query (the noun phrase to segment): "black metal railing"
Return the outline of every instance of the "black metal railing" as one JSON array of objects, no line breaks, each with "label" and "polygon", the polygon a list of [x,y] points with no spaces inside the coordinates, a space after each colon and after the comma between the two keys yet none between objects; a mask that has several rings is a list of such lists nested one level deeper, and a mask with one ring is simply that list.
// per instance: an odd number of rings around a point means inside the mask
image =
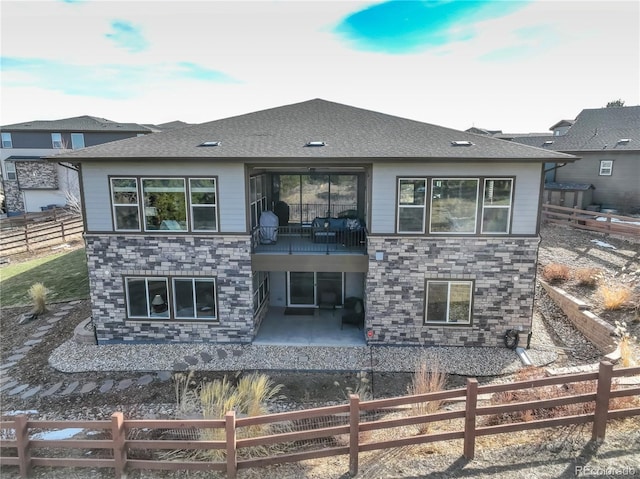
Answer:
[{"label": "black metal railing", "polygon": [[264,226],[255,227],[252,231],[252,253],[273,253],[296,254],[314,253],[337,254],[367,254],[367,240],[366,229],[362,227],[353,229],[345,228],[332,228],[328,226],[314,226],[310,223],[304,223],[301,225],[268,227]]}]

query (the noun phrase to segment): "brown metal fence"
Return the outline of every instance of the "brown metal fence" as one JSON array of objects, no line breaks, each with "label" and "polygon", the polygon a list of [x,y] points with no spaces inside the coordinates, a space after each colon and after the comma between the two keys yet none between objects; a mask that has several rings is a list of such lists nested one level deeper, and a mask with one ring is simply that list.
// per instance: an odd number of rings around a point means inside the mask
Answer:
[{"label": "brown metal fence", "polygon": [[[115,478],[125,477],[127,470],[191,470],[221,471],[231,479],[242,469],[341,455],[349,455],[349,474],[357,474],[360,453],[370,451],[443,441],[462,440],[462,455],[469,460],[474,458],[477,437],[567,425],[592,423],[592,439],[604,440],[608,421],[640,415],[637,399],[640,390],[639,386],[614,387],[614,378],[640,375],[640,367],[614,369],[610,362],[601,362],[598,371],[514,382],[496,385],[479,386],[476,379],[468,379],[465,388],[387,399],[361,401],[357,395],[351,395],[348,404],[253,417],[237,417],[234,411],[228,412],[222,420],[128,420],[119,412],[113,414],[110,421],[53,421],[31,420],[24,416],[3,419],[0,423],[2,436],[0,463],[4,466],[18,466],[21,477],[28,477],[33,466],[113,468]],[[531,390],[553,386],[566,393],[568,385],[595,381],[595,386],[589,391],[530,401],[508,402],[494,405],[478,406],[479,395]],[[589,406],[578,410],[584,412],[517,422],[488,423],[477,418],[548,408],[559,408],[582,403]],[[49,440],[33,438],[33,430],[80,428],[104,431],[97,439],[77,439]],[[463,407],[455,410],[413,415],[397,413],[410,405],[452,400],[463,402]],[[409,426],[440,423],[450,424],[441,432],[416,435]],[[393,429],[392,439],[380,439],[371,432]],[[631,398],[623,409],[613,409],[611,405],[618,398]],[[69,450],[63,457],[45,457],[53,448]],[[260,448],[268,453],[259,457],[244,453],[251,448]],[[183,451],[185,455],[168,457],[166,451]],[[318,447],[318,438],[332,438],[331,442]],[[93,458],[86,458],[87,449],[93,450]],[[209,454],[203,458],[195,455],[199,451]],[[372,412],[383,413],[371,417]],[[146,431],[142,439],[140,431]],[[276,429],[268,426],[281,425]]]},{"label": "brown metal fence", "polygon": [[558,224],[568,225],[574,228],[605,233],[629,236],[640,237],[640,218],[612,214],[608,214],[574,208],[544,204],[542,207],[542,218],[543,222]]},{"label": "brown metal fence", "polygon": [[83,230],[83,218],[66,210],[51,210],[43,213],[31,214],[3,219],[1,223],[2,230],[0,240],[0,257],[5,258],[17,254],[29,252],[63,243],[72,239],[81,237]]}]

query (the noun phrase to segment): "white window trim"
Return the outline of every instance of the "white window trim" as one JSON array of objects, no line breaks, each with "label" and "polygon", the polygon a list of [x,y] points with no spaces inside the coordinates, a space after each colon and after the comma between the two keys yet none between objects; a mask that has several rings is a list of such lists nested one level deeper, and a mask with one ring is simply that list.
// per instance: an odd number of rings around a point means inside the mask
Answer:
[{"label": "white window trim", "polygon": [[[82,133],[71,133],[71,145],[72,149],[80,149],[85,147],[85,141],[84,134]],[[77,138],[81,138],[82,146],[76,145],[74,141],[74,136]]]},{"label": "white window trim", "polygon": [[[191,224],[187,226],[192,226],[191,232],[218,232],[219,228],[218,205],[218,200],[217,179],[212,177],[204,178],[193,178],[189,177],[188,180],[188,188],[189,202],[190,218]],[[192,203],[191,199],[192,191],[191,182],[194,180],[209,180],[213,181],[213,185],[215,198],[215,204],[210,204]],[[197,208],[213,208],[215,212],[215,219],[216,229],[195,229],[194,212],[194,206]]]},{"label": "white window trim", "polygon": [[[215,278],[203,277],[173,277],[171,283],[171,295],[173,298],[173,318],[180,320],[207,321],[217,321],[218,319],[216,282]],[[196,286],[195,288],[196,281],[207,282],[212,283],[214,311],[215,315],[214,316],[200,317],[197,316],[196,299]],[[178,297],[175,293],[175,283],[177,280],[182,281],[190,280],[192,284],[192,298],[195,316],[178,316],[178,310],[176,302]]]},{"label": "white window trim", "polygon": [[[110,180],[111,197],[112,209],[112,214],[114,231],[132,232],[136,232],[140,231],[141,227],[141,219],[140,215],[141,211],[140,204],[140,188],[138,182],[136,178],[128,177],[111,177]],[[137,209],[138,213],[137,215],[138,219],[138,223],[139,227],[135,229],[124,229],[118,228],[116,211],[116,207],[120,206],[125,207],[133,207],[135,204],[127,203],[123,204],[115,202],[114,193],[114,189],[113,180],[134,180],[136,185],[136,192],[137,202],[135,205]]]},{"label": "white window trim", "polygon": [[11,132],[1,132],[1,138],[2,148],[8,149],[13,148]]},{"label": "white window trim", "polygon": [[[473,301],[473,293],[474,285],[473,281],[451,280],[426,280],[425,289],[425,294],[424,325],[453,325],[472,326]],[[428,301],[429,283],[447,283],[447,304],[446,321],[429,321],[427,317],[428,305]],[[451,287],[456,284],[463,284],[469,287],[469,314],[466,322],[456,321],[455,322],[449,321],[451,298]]]},{"label": "white window trim", "polygon": [[[396,230],[398,234],[424,234],[426,226],[426,218],[428,186],[429,182],[428,178],[424,177],[403,177],[398,179],[397,184],[396,225]],[[417,181],[424,181],[425,187],[424,201],[422,205],[401,205],[400,201],[401,191],[401,181]],[[404,231],[400,229],[400,209],[405,209],[417,208],[422,208],[423,212],[422,217],[422,227],[420,231]]]},{"label": "white window trim", "polygon": [[612,176],[613,166],[613,160],[600,160],[599,169],[599,176]]},{"label": "white window trim", "polygon": [[472,232],[446,231],[440,231],[436,232],[432,230],[433,193],[430,194],[429,209],[430,212],[429,217],[429,234],[436,235],[452,235],[450,234],[459,235],[477,235],[478,221],[478,207],[480,199],[480,189],[481,177],[470,177],[466,178],[448,177],[432,177],[430,183],[430,191],[434,192],[434,181],[476,181],[476,191],[475,212],[474,223]]},{"label": "white window trim", "polygon": [[[514,182],[513,178],[484,178],[483,195],[482,201],[483,205],[480,219],[481,221],[481,229],[480,233],[489,235],[493,234],[500,235],[506,235],[510,233],[511,229],[511,210],[513,202]],[[509,205],[489,205],[485,204],[485,200],[487,185],[487,181],[507,181],[507,180],[511,182]],[[506,231],[502,232],[484,232],[484,209],[508,209]]]},{"label": "white window trim", "polygon": [[[63,143],[62,134],[57,132],[52,132],[51,134],[52,148],[57,149],[63,149],[64,147]],[[57,139],[59,136],[59,140]]]},{"label": "white window trim", "polygon": [[14,162],[12,161],[5,161],[4,163],[5,167],[6,179],[9,181],[16,181],[17,179],[17,175],[16,166]]},{"label": "white window trim", "polygon": [[[144,177],[140,179],[140,187],[141,197],[139,200],[142,205],[141,211],[142,229],[146,232],[174,232],[186,233],[191,231],[189,221],[189,213],[186,209],[189,204],[187,195],[188,195],[187,178],[183,177]],[[166,230],[147,229],[146,226],[147,222],[146,217],[145,192],[144,183],[147,180],[182,180],[184,186],[182,189],[184,196],[186,229]]]},{"label": "white window trim", "polygon": [[[153,277],[129,276],[124,279],[125,282],[126,296],[127,318],[136,319],[170,320],[171,315],[170,310],[166,316],[152,316],[152,306],[150,303],[148,291],[149,291],[149,281],[165,281],[165,286],[168,296],[169,294],[169,287],[168,278],[164,277]],[[145,284],[145,293],[147,316],[135,316],[131,314],[130,305],[129,280],[144,280]],[[167,297],[167,302],[170,300]]]}]

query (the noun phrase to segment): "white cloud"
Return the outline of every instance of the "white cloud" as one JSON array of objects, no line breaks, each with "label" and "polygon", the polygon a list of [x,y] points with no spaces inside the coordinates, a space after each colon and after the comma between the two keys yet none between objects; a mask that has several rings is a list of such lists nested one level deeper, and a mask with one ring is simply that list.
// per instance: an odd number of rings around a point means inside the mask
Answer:
[{"label": "white cloud", "polygon": [[[428,52],[400,55],[355,51],[331,30],[347,15],[372,3],[356,2],[254,2],[146,1],[122,2],[28,2],[8,0],[2,4],[2,56],[15,59],[43,59],[51,65],[48,77],[34,78],[32,72],[2,69],[2,123],[90,114],[123,121],[159,123],[179,119],[190,122],[201,122],[317,97],[461,129],[472,125],[514,131],[543,131],[560,118],[575,117],[581,109],[603,106],[611,99],[623,98],[627,105],[640,104],[640,23],[638,2],[588,2],[554,1],[534,2],[507,17],[477,23],[473,41],[453,43]],[[131,53],[107,37],[114,21],[127,22],[139,31],[145,47]],[[70,97],[50,84],[54,78],[59,88],[83,80],[83,88]],[[118,72],[124,80],[117,85],[126,95],[104,98]]]}]

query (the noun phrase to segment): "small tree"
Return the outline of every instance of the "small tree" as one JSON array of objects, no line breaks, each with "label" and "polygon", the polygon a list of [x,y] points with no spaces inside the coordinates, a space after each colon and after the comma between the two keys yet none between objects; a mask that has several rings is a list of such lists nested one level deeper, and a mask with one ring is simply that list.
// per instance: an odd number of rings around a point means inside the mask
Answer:
[{"label": "small tree", "polygon": [[611,101],[607,103],[606,108],[610,108],[623,107],[625,103],[625,101],[620,99],[616,99],[618,100]]}]

